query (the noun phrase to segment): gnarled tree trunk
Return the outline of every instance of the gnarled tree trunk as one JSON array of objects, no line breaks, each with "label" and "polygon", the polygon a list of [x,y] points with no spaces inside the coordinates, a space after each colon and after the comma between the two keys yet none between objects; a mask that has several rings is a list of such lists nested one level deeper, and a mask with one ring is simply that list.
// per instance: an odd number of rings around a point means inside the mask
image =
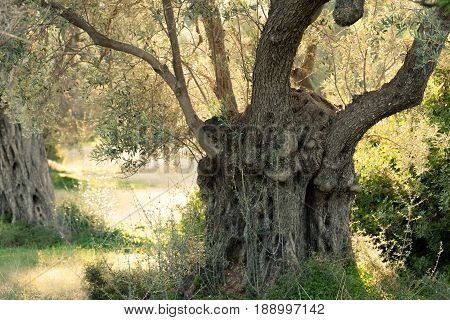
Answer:
[{"label": "gnarled tree trunk", "polygon": [[22,129],[20,124],[13,124],[9,122],[0,109],[0,217],[11,223],[19,222],[36,223],[45,224],[52,216],[54,208],[54,193],[49,171],[43,140],[40,135],[32,135],[29,137],[24,136]]},{"label": "gnarled tree trunk", "polygon": [[[418,34],[407,54],[404,63],[392,80],[378,90],[357,95],[345,109],[337,109],[324,99],[305,89],[294,91],[290,88],[289,79],[295,54],[307,26],[314,20],[325,1],[308,1],[287,0],[271,2],[269,16],[258,44],[253,75],[252,101],[246,111],[227,124],[211,120],[206,122],[205,134],[215,145],[216,154],[210,154],[200,162],[198,183],[207,206],[207,267],[218,281],[214,286],[225,291],[235,292],[247,286],[259,293],[264,291],[279,275],[312,253],[321,252],[342,255],[350,252],[349,215],[354,194],[359,188],[353,166],[353,155],[357,144],[367,130],[386,117],[420,104],[428,80],[436,64],[436,58],[442,49],[449,32],[448,17],[444,13],[432,23],[424,22],[418,30]],[[336,2],[340,24],[348,25],[358,19],[364,1],[358,1],[354,15],[342,16],[351,1]],[[434,58],[428,60],[423,58],[423,52],[432,52]]]},{"label": "gnarled tree trunk", "polygon": [[[295,265],[310,253],[319,251],[340,255],[349,252],[349,214],[354,192],[358,189],[352,161],[355,147],[366,131],[386,117],[420,104],[426,85],[449,33],[450,27],[448,12],[443,9],[436,9],[436,18],[422,23],[401,67],[391,81],[376,90],[356,96],[344,109],[338,110],[323,98],[305,90],[292,91],[289,80],[295,56],[305,31],[318,16],[327,0],[272,0],[266,22],[258,42],[252,78],[252,102],[242,114],[238,113],[232,86],[220,13],[214,0],[200,1],[204,9],[200,11],[206,28],[216,79],[215,93],[229,114],[221,119],[200,120],[190,98],[184,74],[175,18],[171,0],[162,0],[164,15],[172,51],[172,71],[151,53],[131,44],[112,39],[101,33],[83,17],[55,1],[43,2],[43,5],[86,32],[95,44],[143,59],[167,84],[177,98],[187,124],[207,156],[200,161],[198,182],[207,208],[207,234],[206,247],[208,272],[212,272],[215,288],[235,292],[247,285],[262,293],[288,265]],[[364,12],[364,0],[340,0],[335,2],[334,19],[340,26],[348,26],[360,19]]]},{"label": "gnarled tree trunk", "polygon": [[[323,162],[324,142],[337,110],[317,96],[306,91],[291,91],[287,106],[257,119],[250,113],[244,114],[230,126],[209,121],[209,127],[223,146],[222,152],[216,158],[204,158],[199,165],[199,183],[202,196],[207,206],[207,239],[206,248],[209,271],[215,275],[211,278],[222,281],[221,288],[226,291],[237,291],[248,285],[259,293],[274,281],[281,271],[300,262],[312,252],[326,252],[338,255],[350,253],[349,229],[349,215],[353,195],[357,188],[351,153],[339,165]],[[343,169],[336,188],[330,189],[315,182],[315,177],[323,165]]]}]

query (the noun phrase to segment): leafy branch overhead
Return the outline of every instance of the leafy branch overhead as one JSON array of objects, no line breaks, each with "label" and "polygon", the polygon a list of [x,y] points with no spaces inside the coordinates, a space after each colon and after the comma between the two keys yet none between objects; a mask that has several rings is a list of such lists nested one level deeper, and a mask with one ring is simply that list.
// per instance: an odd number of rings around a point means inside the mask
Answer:
[{"label": "leafy branch overhead", "polygon": [[[439,52],[444,44],[448,30],[447,14],[441,12],[440,17],[421,27],[404,63],[394,79],[375,92],[366,93],[356,99],[338,119],[336,128],[357,127],[361,129],[348,131],[345,135],[340,134],[339,129],[333,130],[333,137],[342,140],[341,147],[352,147],[367,129],[382,118],[420,103],[425,84],[435,65],[434,61],[428,62],[421,72],[417,70],[420,52]],[[267,20],[257,48],[253,74],[252,95],[252,108],[260,108],[269,101],[275,105],[289,96],[289,77],[295,55],[305,32],[326,1],[279,1],[271,1]],[[42,5],[47,7],[73,25],[85,31],[96,45],[129,54],[144,60],[166,83],[176,96],[189,127],[195,134],[202,146],[209,155],[214,156],[217,152],[214,146],[204,138],[200,129],[204,124],[194,110],[186,83],[178,38],[176,20],[171,1],[163,1],[164,17],[172,50],[172,72],[167,65],[160,62],[153,54],[134,45],[115,40],[101,33],[92,25],[77,13],[55,1],[41,1]],[[215,92],[218,99],[223,101],[229,113],[236,114],[237,106],[230,75],[223,28],[218,7],[215,1],[204,1],[194,5],[203,7],[201,15],[204,22],[215,71]],[[353,24],[361,18],[364,11],[364,1],[355,1],[337,0],[333,16],[337,23],[344,26]],[[415,94],[392,100],[389,104],[379,102],[395,97],[397,92],[410,92]],[[353,119],[358,119],[358,124],[353,123]]]}]

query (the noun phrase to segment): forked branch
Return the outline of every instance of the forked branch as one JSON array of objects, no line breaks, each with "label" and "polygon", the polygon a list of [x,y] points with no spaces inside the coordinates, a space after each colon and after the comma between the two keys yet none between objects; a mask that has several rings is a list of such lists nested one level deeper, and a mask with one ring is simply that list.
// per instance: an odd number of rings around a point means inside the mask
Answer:
[{"label": "forked branch", "polygon": [[332,128],[331,134],[334,140],[338,139],[341,143],[335,145],[334,153],[343,148],[353,148],[366,131],[378,122],[389,116],[420,104],[429,79],[436,65],[439,56],[446,42],[449,32],[449,23],[448,19],[437,18],[432,21],[425,21],[419,28],[417,35],[408,51],[403,64],[391,81],[383,85],[379,90],[368,92],[354,98],[351,104],[343,111],[339,115]]},{"label": "forked branch", "polygon": [[320,13],[322,6],[327,0],[317,0],[313,1],[301,0],[279,0],[277,1],[272,1],[267,21],[260,39],[256,54],[253,76],[252,108],[258,108],[263,105],[279,105],[285,102],[280,100],[288,97],[290,88],[289,79],[295,55],[303,35],[308,26],[315,20],[317,13]]},{"label": "forked branch", "polygon": [[73,25],[85,31],[96,45],[129,54],[139,58],[147,62],[157,74],[161,76],[174,93],[184,114],[187,124],[198,140],[200,145],[208,155],[215,156],[215,151],[203,137],[202,129],[204,124],[197,115],[194,110],[188,92],[186,82],[184,76],[180,51],[176,30],[173,8],[170,0],[163,0],[164,10],[173,57],[173,65],[174,75],[165,64],[160,63],[158,59],[150,53],[136,46],[126,43],[114,40],[97,31],[94,27],[83,18],[70,9],[57,2],[44,0],[40,2],[43,7],[47,8]]},{"label": "forked branch", "polygon": [[107,48],[126,53],[142,59],[148,63],[152,67],[154,71],[162,77],[172,90],[175,90],[176,84],[176,78],[165,65],[161,64],[153,55],[146,51],[133,45],[114,40],[107,37],[99,32],[83,18],[70,9],[57,2],[51,1],[42,1],[42,6],[48,8],[53,12],[66,20],[73,25],[85,31],[96,45]]},{"label": "forked branch", "polygon": [[225,34],[220,13],[218,8],[214,0],[204,0],[197,2],[201,10],[201,14],[206,31],[212,62],[214,66],[215,76],[215,81],[214,92],[218,100],[222,102],[227,113],[232,115],[238,113],[238,108],[232,84],[228,60],[228,55],[225,46]]}]

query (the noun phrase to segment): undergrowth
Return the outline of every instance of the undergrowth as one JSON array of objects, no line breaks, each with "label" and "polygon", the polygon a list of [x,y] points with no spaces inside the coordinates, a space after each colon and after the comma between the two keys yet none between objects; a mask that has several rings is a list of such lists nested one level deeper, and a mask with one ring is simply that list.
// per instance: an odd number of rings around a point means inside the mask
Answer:
[{"label": "undergrowth", "polygon": [[104,261],[99,261],[86,267],[86,289],[91,299],[184,299],[187,291],[191,299],[369,299],[450,299],[448,273],[434,269],[419,276],[409,271],[398,259],[391,262],[383,252],[378,239],[355,232],[352,238],[353,256],[340,259],[324,255],[315,255],[280,276],[273,286],[261,295],[255,295],[249,287],[239,293],[227,294],[223,292],[211,291],[208,285],[208,275],[204,269],[204,253],[202,249],[204,237],[204,208],[198,200],[198,194],[193,194],[187,206],[182,208],[183,216],[179,224],[172,221],[152,225],[152,231],[155,235],[150,246],[144,248],[143,257],[136,263],[121,268],[115,267]]},{"label": "undergrowth", "polygon": [[144,245],[144,240],[132,236],[118,228],[108,226],[103,219],[98,216],[82,210],[78,205],[69,202],[63,204],[57,208],[54,218],[45,225],[20,222],[12,224],[0,221],[0,248],[42,248],[66,245],[77,245],[86,248],[120,248],[132,246],[137,247]]}]

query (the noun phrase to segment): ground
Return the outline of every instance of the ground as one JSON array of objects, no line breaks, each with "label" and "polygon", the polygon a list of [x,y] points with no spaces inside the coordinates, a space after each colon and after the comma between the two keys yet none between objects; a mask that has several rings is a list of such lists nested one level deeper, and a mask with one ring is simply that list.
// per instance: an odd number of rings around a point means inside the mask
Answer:
[{"label": "ground", "polygon": [[[98,214],[102,214],[109,225],[133,232],[138,231],[145,234],[145,229],[136,227],[161,220],[173,219],[178,220],[180,215],[176,207],[187,203],[187,195],[195,188],[196,167],[187,160],[183,161],[181,169],[154,164],[134,175],[125,179],[120,173],[119,165],[109,163],[97,163],[89,158],[90,145],[80,149],[63,151],[65,160],[61,163],[51,163],[52,170],[58,173],[59,178],[56,193],[57,206],[69,201],[82,202]],[[0,248],[0,299],[15,299],[19,298],[36,299],[86,299],[87,295],[84,289],[84,269],[86,265],[100,259],[116,265],[120,268],[126,268],[138,258],[137,254],[113,249],[87,249],[79,245],[59,245],[54,247],[44,248],[25,247],[13,248]]]}]

